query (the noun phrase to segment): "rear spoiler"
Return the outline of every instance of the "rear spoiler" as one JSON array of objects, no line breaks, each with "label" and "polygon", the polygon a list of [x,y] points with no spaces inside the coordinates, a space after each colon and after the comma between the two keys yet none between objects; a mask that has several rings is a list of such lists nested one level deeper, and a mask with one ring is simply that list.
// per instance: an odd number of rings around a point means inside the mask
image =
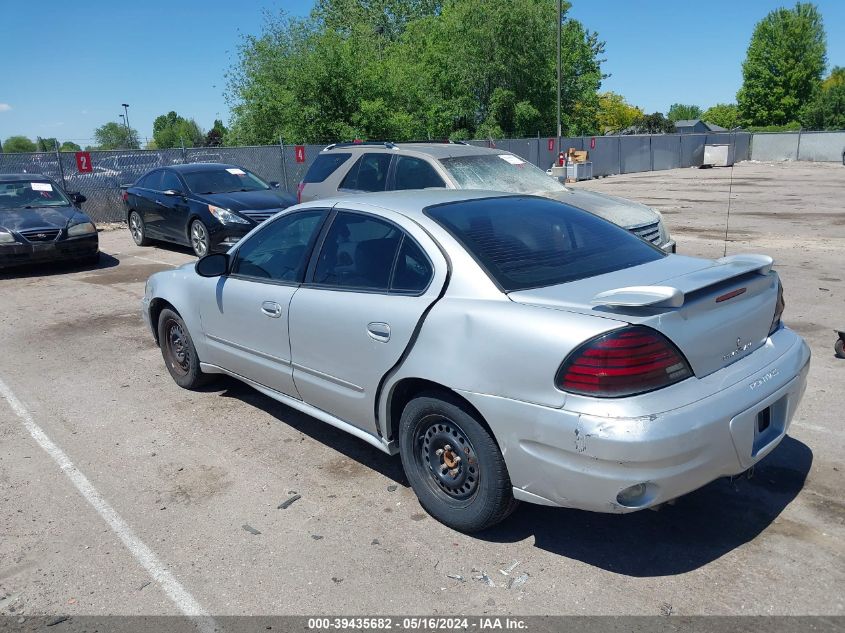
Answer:
[{"label": "rear spoiler", "polygon": [[619,307],[678,308],[684,304],[686,294],[750,273],[756,273],[764,276],[770,273],[773,263],[773,258],[763,255],[732,255],[715,260],[713,266],[666,281],[673,281],[672,285],[634,286],[614,289],[602,292],[593,297],[591,304],[596,306]]}]

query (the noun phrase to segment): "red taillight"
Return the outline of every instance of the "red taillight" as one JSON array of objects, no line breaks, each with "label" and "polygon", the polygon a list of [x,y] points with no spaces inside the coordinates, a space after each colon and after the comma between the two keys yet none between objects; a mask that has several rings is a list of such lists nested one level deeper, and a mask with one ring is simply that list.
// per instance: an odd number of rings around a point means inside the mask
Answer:
[{"label": "red taillight", "polygon": [[785,307],[785,303],[783,293],[783,286],[778,278],[778,293],[774,316],[770,328],[769,334],[770,336],[780,327],[782,315]]},{"label": "red taillight", "polygon": [[616,330],[588,341],[570,354],[559,369],[555,384],[564,391],[598,397],[619,397],[639,394],[668,386],[692,376],[691,368],[679,350],[662,334],[643,326],[633,326]]},{"label": "red taillight", "polygon": [[298,183],[297,190],[297,202],[300,203],[302,202],[302,193],[305,187],[306,182],[302,181]]}]

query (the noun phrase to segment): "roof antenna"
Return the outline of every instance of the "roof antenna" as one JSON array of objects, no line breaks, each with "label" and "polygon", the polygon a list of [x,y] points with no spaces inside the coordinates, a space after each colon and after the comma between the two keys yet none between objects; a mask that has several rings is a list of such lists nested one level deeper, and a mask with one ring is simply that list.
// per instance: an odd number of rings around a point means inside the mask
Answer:
[{"label": "roof antenna", "polygon": [[733,152],[733,159],[731,162],[731,166],[729,186],[729,192],[728,201],[726,222],[724,244],[723,257],[727,256],[726,255],[728,240],[729,225],[731,205],[733,172],[736,159],[736,127],[732,131],[731,149]]}]

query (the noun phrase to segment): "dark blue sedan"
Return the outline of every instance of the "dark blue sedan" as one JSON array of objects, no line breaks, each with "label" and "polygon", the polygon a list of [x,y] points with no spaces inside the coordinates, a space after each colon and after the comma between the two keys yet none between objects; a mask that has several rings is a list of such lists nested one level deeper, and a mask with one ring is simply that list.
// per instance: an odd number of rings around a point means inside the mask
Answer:
[{"label": "dark blue sedan", "polygon": [[132,238],[138,246],[147,246],[152,239],[190,246],[199,258],[213,251],[226,251],[257,225],[296,202],[294,197],[279,189],[278,183],[268,183],[246,169],[235,165],[212,163],[195,163],[154,169],[142,176],[135,184],[123,187],[122,196],[126,209],[126,218]]}]

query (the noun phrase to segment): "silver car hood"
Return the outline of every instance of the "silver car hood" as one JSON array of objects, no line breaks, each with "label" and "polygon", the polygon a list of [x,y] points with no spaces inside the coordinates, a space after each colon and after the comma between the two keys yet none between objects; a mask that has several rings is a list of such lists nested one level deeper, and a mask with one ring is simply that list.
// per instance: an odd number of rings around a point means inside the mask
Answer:
[{"label": "silver car hood", "polygon": [[764,256],[733,256],[716,260],[670,255],[649,263],[569,283],[508,293],[509,298],[515,302],[609,318],[652,327],[671,339],[686,356],[697,376],[703,377],[749,354],[765,343],[773,319],[778,292],[777,275],[770,271],[773,260]]},{"label": "silver car hood", "polygon": [[626,228],[657,222],[659,218],[655,211],[644,205],[633,201],[602,193],[580,189],[573,189],[567,188],[566,190],[545,192],[541,195],[549,197],[582,209]]}]

